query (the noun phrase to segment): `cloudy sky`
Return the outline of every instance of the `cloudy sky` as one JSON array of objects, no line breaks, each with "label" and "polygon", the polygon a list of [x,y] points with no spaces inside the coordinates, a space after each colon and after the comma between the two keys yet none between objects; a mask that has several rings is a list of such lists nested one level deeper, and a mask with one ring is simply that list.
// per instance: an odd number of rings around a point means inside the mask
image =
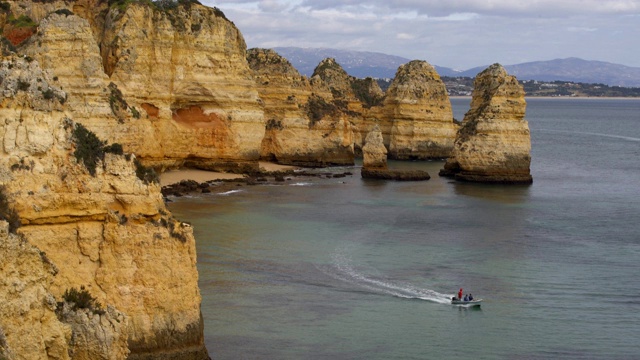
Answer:
[{"label": "cloudy sky", "polygon": [[249,47],[276,47],[280,46],[323,47],[380,52],[409,58],[426,60],[432,64],[463,70],[473,67],[498,62],[507,65],[531,61],[571,57],[611,62],[640,68],[640,0],[374,0],[370,1],[348,0],[200,0],[203,4],[220,8],[241,30]]}]

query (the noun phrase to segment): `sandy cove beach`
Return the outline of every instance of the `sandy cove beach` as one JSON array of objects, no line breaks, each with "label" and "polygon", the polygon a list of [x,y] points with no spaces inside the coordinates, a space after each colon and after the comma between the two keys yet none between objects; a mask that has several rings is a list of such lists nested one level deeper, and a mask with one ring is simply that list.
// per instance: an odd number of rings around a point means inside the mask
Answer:
[{"label": "sandy cove beach", "polygon": [[[245,176],[242,174],[238,174],[218,172],[194,169],[180,169],[163,172],[160,176],[160,184],[162,187],[178,183],[184,180],[193,180],[200,183],[217,180],[224,180],[241,179]],[[267,162],[259,162],[260,169],[268,172],[277,171],[284,171],[298,168],[294,166],[281,165]]]}]

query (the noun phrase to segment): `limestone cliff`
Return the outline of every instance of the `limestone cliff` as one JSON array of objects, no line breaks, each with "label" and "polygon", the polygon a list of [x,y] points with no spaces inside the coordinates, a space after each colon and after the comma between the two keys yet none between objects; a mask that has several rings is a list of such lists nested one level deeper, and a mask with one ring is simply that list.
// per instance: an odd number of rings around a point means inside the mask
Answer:
[{"label": "limestone cliff", "polygon": [[[138,178],[134,156],[119,155],[116,147],[107,148],[98,140],[83,142],[64,104],[69,95],[56,85],[49,72],[41,69],[37,60],[15,56],[2,57],[0,68],[0,120],[0,185],[22,224],[17,230],[20,241],[11,236],[3,241],[3,256],[13,262],[2,261],[3,282],[0,293],[7,298],[0,325],[4,333],[10,358],[120,359],[126,356],[131,359],[208,359],[204,346],[194,238],[190,227],[173,219],[165,207],[158,184]],[[99,313],[65,310],[58,305],[67,289],[85,287],[107,310]],[[94,154],[93,168],[80,154]],[[35,340],[30,349],[25,348],[23,335]],[[18,315],[24,324],[18,324]]]},{"label": "limestone cliff", "polygon": [[349,75],[334,58],[328,58],[321,61],[315,69],[311,79],[318,79],[329,88],[332,96],[332,101],[343,113],[354,126],[354,152],[361,155],[362,147],[366,136],[378,122],[375,120],[368,121],[366,120],[375,117],[378,113],[377,109],[381,106],[384,94],[375,80],[371,78],[359,79]]},{"label": "limestone cliff", "polygon": [[303,76],[285,59],[272,50],[252,49],[248,53],[248,62],[254,73],[260,96],[264,104],[266,123],[266,132],[262,144],[262,158],[285,164],[308,166],[349,165],[354,163],[353,138],[353,127],[344,109],[334,103],[332,93],[321,78],[315,77],[310,80]]},{"label": "limestone cliff", "polygon": [[[293,105],[278,105],[266,98],[278,92],[288,97],[297,91],[286,87],[299,85],[260,80],[264,75],[251,70],[246,59],[246,46],[240,32],[220,11],[183,0],[175,6],[162,6],[157,3],[127,2],[113,3],[97,0],[57,1],[48,2],[34,1],[8,1],[15,14],[29,16],[37,25],[37,32],[25,41],[20,51],[39,61],[45,70],[68,95],[67,108],[76,120],[104,139],[121,144],[145,163],[161,168],[184,165],[220,170],[237,171],[257,168],[255,161],[270,154],[283,163],[316,164],[349,164],[350,152],[359,153],[366,135],[378,123],[392,158],[417,159],[448,156],[455,128],[449,119],[450,107],[442,83],[432,67],[416,61],[401,67],[386,100],[374,79],[356,79],[350,76],[332,59],[323,60],[306,86],[313,96],[300,95],[295,103],[305,110],[302,114],[314,125],[308,129],[310,133],[323,133],[325,140],[305,146],[314,135],[304,134],[299,123],[297,132],[277,135],[266,122],[279,119],[273,116],[273,107]],[[268,71],[273,78],[281,70],[285,79],[294,79],[278,66]],[[271,113],[264,116],[265,104]]]},{"label": "limestone cliff", "polygon": [[530,133],[527,121],[524,119],[526,106],[523,88],[514,76],[509,75],[501,65],[495,64],[476,75],[470,110],[465,114],[462,127],[457,134],[452,156],[448,159],[440,175],[453,176],[459,180],[494,183],[532,183],[532,178],[530,172],[531,150]]},{"label": "limestone cliff", "polygon": [[453,121],[453,116],[451,106],[445,86],[433,66],[424,61],[415,60],[400,66],[392,83],[386,93],[386,97],[384,101],[384,120],[381,125],[382,133],[389,133],[389,157],[396,159],[421,159],[444,158],[449,156],[453,147],[457,127]]},{"label": "limestone cliff", "polygon": [[46,260],[46,254],[28,243],[22,238],[9,232],[8,222],[0,221],[0,273],[1,277],[0,286],[0,358],[7,359],[35,359],[50,358],[67,359],[68,342],[71,336],[71,330],[56,318],[55,314],[56,306],[56,299],[49,291],[50,284],[57,271],[56,267]]},{"label": "limestone cliff", "polygon": [[355,78],[347,74],[345,70],[338,64],[334,58],[327,58],[322,60],[314,70],[312,77],[318,77],[324,81],[329,87],[334,98],[341,100],[353,102],[357,99],[351,85]]},{"label": "limestone cliff", "polygon": [[126,150],[137,154],[145,163],[160,167],[182,165],[186,162],[199,167],[233,170],[240,164],[255,162],[259,157],[260,145],[264,136],[264,114],[251,72],[246,61],[246,45],[238,29],[218,10],[191,3],[186,3],[167,9],[145,4],[131,3],[124,7],[114,6],[104,9],[102,18],[85,11],[85,7],[73,6],[88,18],[61,12],[49,14],[40,21],[38,33],[29,40],[24,51],[42,63],[43,67],[69,94],[69,108],[75,119],[104,139],[122,144]]}]

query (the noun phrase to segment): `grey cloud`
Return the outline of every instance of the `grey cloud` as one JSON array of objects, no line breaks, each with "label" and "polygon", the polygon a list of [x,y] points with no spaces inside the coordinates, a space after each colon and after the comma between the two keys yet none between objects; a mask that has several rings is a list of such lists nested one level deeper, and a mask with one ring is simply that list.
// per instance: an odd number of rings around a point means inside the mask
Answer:
[{"label": "grey cloud", "polygon": [[[626,8],[633,9],[639,1],[601,1],[612,8],[597,14],[575,12],[570,14],[568,8],[575,5],[577,1],[563,1],[564,16],[548,16],[536,13],[519,16],[507,16],[497,11],[481,10],[479,2],[468,0],[432,1],[389,0],[385,1],[318,1],[308,0],[293,2],[276,0],[257,2],[200,0],[207,5],[219,7],[241,30],[249,47],[274,47],[281,46],[322,47],[381,52],[413,59],[422,59],[434,64],[462,69],[497,62],[507,65],[521,62],[571,57],[606,61],[640,67],[640,58],[638,42],[640,38],[639,15],[632,12],[617,14],[611,9]],[[482,3],[500,5],[503,12],[518,9],[516,2],[486,0]],[[429,3],[439,11],[425,14]],[[532,1],[539,7],[550,2],[546,0]],[[590,0],[583,3],[591,4]]]},{"label": "grey cloud", "polygon": [[264,0],[259,2],[258,6],[260,10],[267,12],[279,12],[284,10],[288,8],[289,6],[286,1],[270,0]]},{"label": "grey cloud", "polygon": [[635,13],[640,13],[640,0],[566,0],[562,1],[552,0],[525,1],[519,0],[433,0],[376,0],[372,1],[338,0],[304,0],[301,5],[316,9],[342,8],[353,7],[375,7],[383,11],[406,11],[410,10],[432,16],[445,16],[455,13],[470,13],[502,15],[536,16],[540,15],[551,16],[565,16],[578,14],[597,13],[609,14],[616,13],[624,14]]}]

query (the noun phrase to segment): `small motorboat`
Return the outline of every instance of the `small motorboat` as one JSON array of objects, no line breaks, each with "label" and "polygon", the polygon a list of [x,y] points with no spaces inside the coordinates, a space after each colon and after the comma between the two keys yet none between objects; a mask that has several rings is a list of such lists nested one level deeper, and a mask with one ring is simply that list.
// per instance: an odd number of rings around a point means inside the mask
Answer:
[{"label": "small motorboat", "polygon": [[453,299],[452,297],[451,302],[452,305],[469,307],[476,306],[480,306],[482,301],[484,301],[481,299],[474,299],[469,301],[465,301],[460,299]]}]

